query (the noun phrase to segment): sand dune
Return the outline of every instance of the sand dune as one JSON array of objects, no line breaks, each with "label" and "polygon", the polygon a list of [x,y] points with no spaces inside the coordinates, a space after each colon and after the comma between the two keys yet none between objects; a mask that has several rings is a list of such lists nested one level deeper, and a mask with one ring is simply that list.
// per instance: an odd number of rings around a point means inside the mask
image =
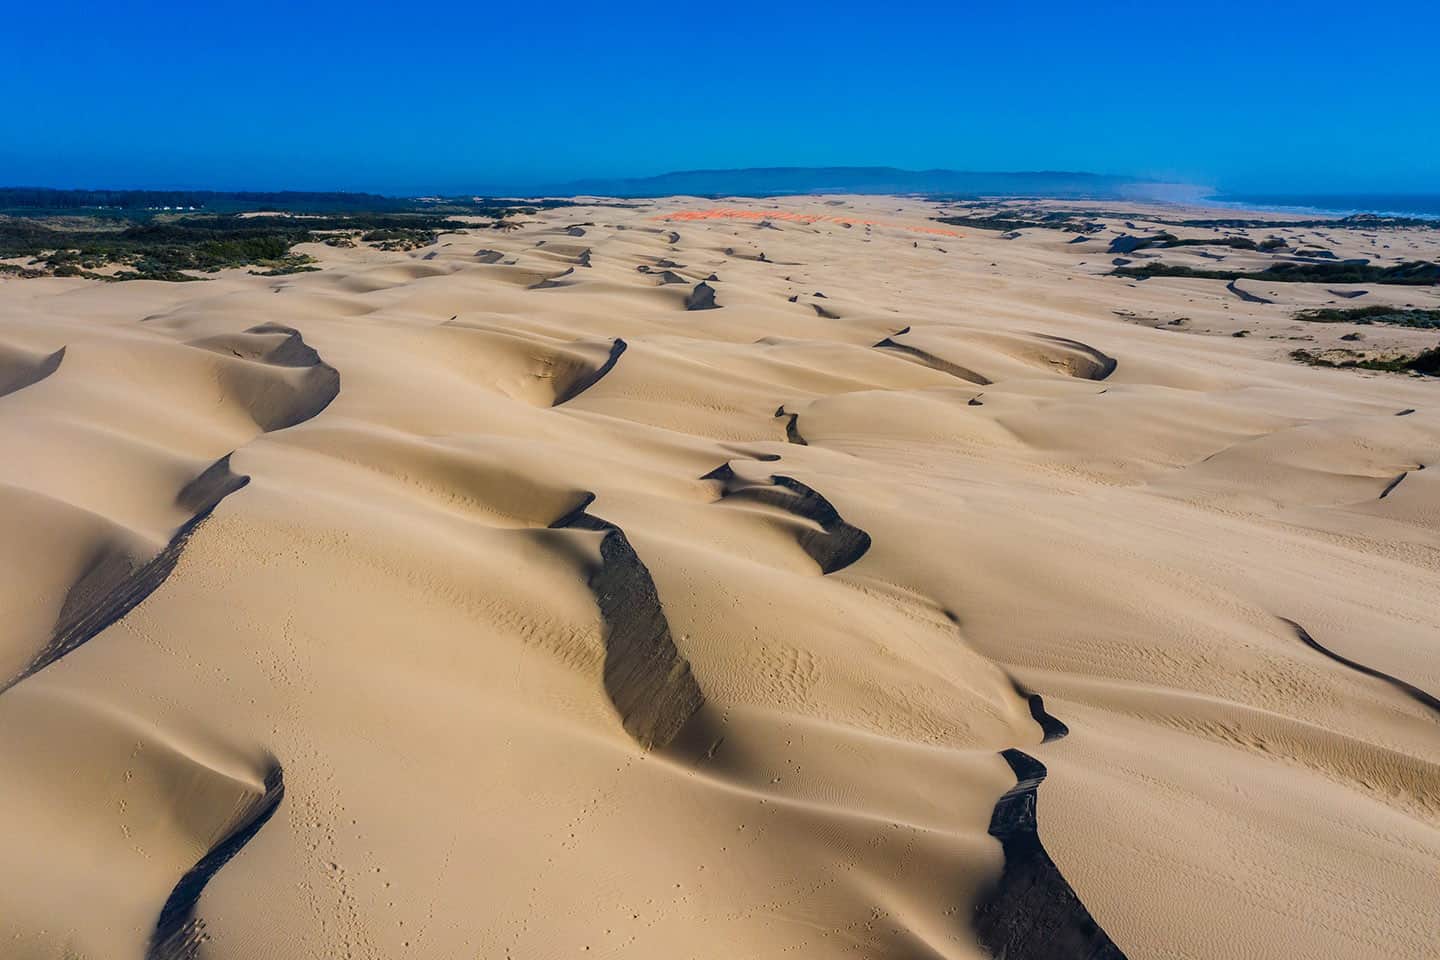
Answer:
[{"label": "sand dune", "polygon": [[[0,887],[0,952],[17,958],[594,957],[1426,958],[1440,939],[1435,883],[1440,856],[1440,411],[1433,380],[1292,363],[1293,336],[1324,344],[1347,330],[1295,323],[1294,312],[1345,297],[1321,285],[1113,276],[1099,245],[1158,231],[1154,208],[1120,204],[1087,245],[1058,230],[940,229],[936,205],[888,198],[792,199],[725,205],[679,198],[633,207],[565,208],[407,253],[312,245],[322,271],[275,278],[228,271],[203,284],[0,279],[0,605],[0,845],[12,882]],[[1370,288],[1365,301],[1440,303],[1434,288]],[[1373,327],[1375,339],[1413,348],[1434,333]],[[1335,230],[1325,246],[1346,258],[1361,244]]]}]

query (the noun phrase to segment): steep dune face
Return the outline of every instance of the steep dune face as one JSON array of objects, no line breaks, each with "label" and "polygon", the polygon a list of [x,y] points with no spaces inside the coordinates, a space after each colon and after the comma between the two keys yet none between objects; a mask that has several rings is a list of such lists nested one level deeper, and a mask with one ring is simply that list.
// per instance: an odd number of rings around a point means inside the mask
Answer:
[{"label": "steep dune face", "polygon": [[1433,383],[1293,366],[1282,340],[1199,336],[1135,324],[1114,311],[1184,310],[1193,325],[1236,321],[1290,336],[1284,305],[1240,302],[1221,283],[1101,277],[1067,236],[930,234],[932,207],[909,201],[851,198],[845,212],[803,197],[720,218],[696,202],[556,211],[407,254],[317,247],[323,271],[278,279],[232,274],[199,284],[0,281],[0,663],[0,857],[26,882],[0,885],[0,943],[16,958],[536,956],[1163,958],[1428,957],[1440,929],[1432,882],[1440,853],[1440,738],[1436,738],[1440,619],[1440,411]]}]

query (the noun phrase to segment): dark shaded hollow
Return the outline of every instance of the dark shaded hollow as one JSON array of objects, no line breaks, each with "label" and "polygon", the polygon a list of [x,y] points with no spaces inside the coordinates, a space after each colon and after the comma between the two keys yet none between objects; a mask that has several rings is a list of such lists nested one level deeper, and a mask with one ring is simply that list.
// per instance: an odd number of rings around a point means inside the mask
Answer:
[{"label": "dark shaded hollow", "polygon": [[715,299],[715,290],[706,282],[702,281],[696,285],[690,293],[685,298],[685,310],[702,310],[715,309],[719,307]]},{"label": "dark shaded hollow", "polygon": [[279,763],[272,763],[264,778],[264,790],[243,812],[236,826],[180,878],[162,907],[146,953],[146,960],[192,960],[197,957],[204,938],[203,922],[196,917],[196,909],[203,890],[216,873],[238,854],[271,818],[281,803],[285,791],[283,769]]},{"label": "dark shaded hollow", "polygon": [[603,678],[606,693],[616,710],[627,733],[645,750],[664,750],[705,703],[704,695],[688,664],[676,647],[650,572],[638,556],[621,528],[585,511],[595,498],[590,493],[580,507],[551,524],[552,528],[601,532],[600,564],[590,575],[588,584],[596,600],[603,626],[605,651]]},{"label": "dark shaded hollow", "polygon": [[871,547],[871,538],[867,532],[845,521],[828,499],[804,483],[784,475],[771,475],[766,484],[751,483],[740,478],[727,463],[700,478],[717,481],[721,484],[721,499],[758,503],[777,508],[809,522],[795,528],[797,544],[816,562],[823,574],[829,574],[845,568],[860,559]]},{"label": "dark shaded hollow", "polygon": [[1049,342],[1061,345],[1082,354],[1094,364],[1092,368],[1082,373],[1073,374],[1079,378],[1102,381],[1108,378],[1118,367],[1118,360],[1091,346],[1078,340],[1046,334],[1035,334],[1040,338]]},{"label": "dark shaded hollow", "polygon": [[785,428],[787,441],[798,445],[809,445],[798,429],[798,414],[788,413],[782,405],[773,416],[778,419],[786,418]]},{"label": "dark shaded hollow", "polygon": [[1000,753],[1016,776],[1017,783],[995,803],[988,833],[1001,842],[1005,860],[1001,875],[976,904],[973,921],[979,944],[996,960],[1124,960],[1124,954],[1097,924],[1049,856],[1038,835],[1038,788],[1048,772],[1042,763],[1020,750],[1008,749]]},{"label": "dark shaded hollow", "polygon": [[592,387],[610,372],[628,347],[626,341],[621,338],[616,338],[613,342],[608,357],[604,363],[589,375],[577,379],[567,386],[565,390],[554,399],[552,406],[558,406],[571,400]]},{"label": "dark shaded hollow", "polygon": [[1400,474],[1390,481],[1380,493],[1378,499],[1385,499],[1408,475],[1408,471]]}]

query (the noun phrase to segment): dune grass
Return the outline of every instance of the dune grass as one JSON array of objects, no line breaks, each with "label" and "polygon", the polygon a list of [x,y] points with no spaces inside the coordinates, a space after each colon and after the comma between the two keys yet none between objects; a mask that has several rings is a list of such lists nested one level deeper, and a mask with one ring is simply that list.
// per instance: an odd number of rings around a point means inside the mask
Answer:
[{"label": "dune grass", "polygon": [[1373,305],[1359,308],[1324,308],[1301,311],[1295,315],[1294,319],[1307,322],[1334,323],[1378,324],[1428,329],[1440,328],[1440,309],[1431,309]]},{"label": "dune grass", "polygon": [[1260,270],[1238,271],[1198,269],[1187,266],[1152,262],[1140,267],[1119,267],[1112,271],[1112,275],[1143,279],[1158,277],[1213,279],[1230,281],[1244,279],[1278,282],[1305,282],[1338,284],[1357,283],[1426,286],[1440,284],[1440,264],[1424,261],[1412,261],[1385,267],[1375,265],[1343,262],[1318,264],[1282,262]]},{"label": "dune grass", "polygon": [[1336,358],[1305,349],[1295,349],[1290,354],[1291,358],[1312,366],[1345,369],[1362,369],[1386,372],[1413,373],[1428,376],[1440,376],[1440,345],[1413,355],[1402,355],[1391,357],[1378,357],[1350,356]]}]

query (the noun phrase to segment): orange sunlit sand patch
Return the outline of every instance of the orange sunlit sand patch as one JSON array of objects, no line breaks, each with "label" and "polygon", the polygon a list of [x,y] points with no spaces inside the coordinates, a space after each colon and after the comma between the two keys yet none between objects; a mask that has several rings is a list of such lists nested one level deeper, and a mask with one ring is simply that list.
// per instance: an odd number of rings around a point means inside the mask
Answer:
[{"label": "orange sunlit sand patch", "polygon": [[846,225],[862,225],[887,227],[918,233],[954,237],[962,236],[960,232],[942,228],[889,223],[864,219],[833,216],[826,216],[778,211],[760,211],[731,208],[714,208],[709,210],[683,211],[659,215],[651,219],[669,221],[698,221],[718,219],[761,220],[775,220],[805,223],[832,223]]}]

